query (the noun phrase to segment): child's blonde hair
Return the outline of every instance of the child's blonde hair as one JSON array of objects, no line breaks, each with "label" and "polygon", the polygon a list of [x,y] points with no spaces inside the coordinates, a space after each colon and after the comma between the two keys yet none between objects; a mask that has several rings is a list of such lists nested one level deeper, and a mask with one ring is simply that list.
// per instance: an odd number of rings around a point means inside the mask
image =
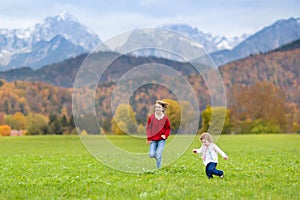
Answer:
[{"label": "child's blonde hair", "polygon": [[169,104],[166,102],[162,100],[158,100],[157,99],[156,104],[160,104],[163,108],[164,110],[167,109]]},{"label": "child's blonde hair", "polygon": [[210,142],[210,143],[214,141],[213,140],[211,134],[207,133],[209,132],[205,132],[201,134],[199,138],[201,143],[202,138],[203,139],[204,139]]}]

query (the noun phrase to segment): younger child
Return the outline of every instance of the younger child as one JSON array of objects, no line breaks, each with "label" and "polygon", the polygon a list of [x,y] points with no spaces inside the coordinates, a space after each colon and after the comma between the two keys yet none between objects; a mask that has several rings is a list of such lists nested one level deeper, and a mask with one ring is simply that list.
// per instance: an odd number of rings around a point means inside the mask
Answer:
[{"label": "younger child", "polygon": [[218,161],[218,154],[220,154],[226,161],[228,158],[228,157],[217,145],[213,143],[212,138],[212,136],[208,133],[202,133],[200,137],[200,141],[202,142],[202,146],[198,149],[193,149],[193,152],[201,154],[201,156],[203,160],[204,165],[206,166],[206,174],[208,178],[213,178],[213,175],[216,175],[221,177],[222,179],[224,176],[224,172],[220,170],[217,170],[216,168]]}]

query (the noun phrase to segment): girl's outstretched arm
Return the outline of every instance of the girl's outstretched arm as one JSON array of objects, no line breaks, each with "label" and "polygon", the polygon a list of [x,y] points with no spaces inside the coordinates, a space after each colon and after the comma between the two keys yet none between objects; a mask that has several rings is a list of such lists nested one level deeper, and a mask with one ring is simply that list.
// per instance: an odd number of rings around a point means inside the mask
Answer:
[{"label": "girl's outstretched arm", "polygon": [[201,151],[201,147],[197,149],[193,149],[193,153],[199,153],[200,155]]},{"label": "girl's outstretched arm", "polygon": [[217,152],[226,160],[228,159],[228,157],[216,144],[214,147]]}]

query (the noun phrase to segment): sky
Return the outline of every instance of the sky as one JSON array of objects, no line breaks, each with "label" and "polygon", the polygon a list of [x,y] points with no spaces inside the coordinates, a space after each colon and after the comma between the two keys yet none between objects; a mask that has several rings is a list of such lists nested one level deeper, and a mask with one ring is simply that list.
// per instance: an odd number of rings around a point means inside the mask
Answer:
[{"label": "sky", "polygon": [[64,11],[65,11],[77,18],[77,20],[98,34],[99,38],[104,41],[124,32],[131,31],[137,28],[151,28],[173,24],[187,24],[205,33],[210,33],[215,36],[217,35],[229,37],[240,36],[243,34],[252,34],[272,24],[280,19],[296,18],[300,18],[300,3],[296,0],[180,0],[95,0],[27,0],[23,1],[17,0],[0,0],[0,29],[6,28],[10,29],[31,27],[38,23],[42,23],[45,18],[49,16],[55,16]]}]

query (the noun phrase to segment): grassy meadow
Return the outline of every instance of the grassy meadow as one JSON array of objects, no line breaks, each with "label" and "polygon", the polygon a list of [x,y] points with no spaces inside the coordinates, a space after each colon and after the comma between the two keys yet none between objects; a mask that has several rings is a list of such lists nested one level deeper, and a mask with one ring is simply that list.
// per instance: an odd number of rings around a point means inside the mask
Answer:
[{"label": "grassy meadow", "polygon": [[[128,173],[116,170],[106,166],[90,155],[78,136],[35,136],[13,137],[0,137],[0,200],[13,199],[162,199],[296,199],[300,199],[300,135],[293,134],[271,135],[222,135],[217,142],[218,146],[229,156],[229,160],[219,159],[218,168],[225,171],[225,179],[216,178],[209,180],[205,177],[205,169],[199,156],[192,153],[192,148],[198,148],[200,144],[197,137],[183,155],[173,163],[159,170],[150,170],[143,173]],[[124,140],[128,145],[132,145],[130,137],[114,136],[112,140],[119,141]],[[148,147],[144,141],[136,144],[147,153]],[[149,158],[149,163],[155,164],[155,161]]]}]

